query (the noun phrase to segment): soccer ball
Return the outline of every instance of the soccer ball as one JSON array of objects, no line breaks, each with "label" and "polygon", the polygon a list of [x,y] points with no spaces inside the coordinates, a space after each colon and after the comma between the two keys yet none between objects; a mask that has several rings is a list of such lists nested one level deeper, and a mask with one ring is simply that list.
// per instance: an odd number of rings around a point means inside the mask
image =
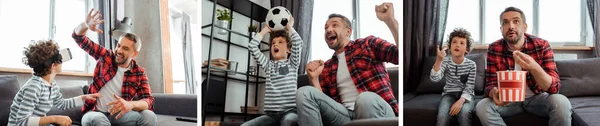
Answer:
[{"label": "soccer ball", "polygon": [[271,30],[272,31],[277,31],[285,29],[285,26],[289,23],[294,21],[290,19],[291,15],[291,14],[289,10],[284,7],[280,6],[276,6],[278,7],[274,7],[269,10],[265,21],[266,21],[268,26]]}]

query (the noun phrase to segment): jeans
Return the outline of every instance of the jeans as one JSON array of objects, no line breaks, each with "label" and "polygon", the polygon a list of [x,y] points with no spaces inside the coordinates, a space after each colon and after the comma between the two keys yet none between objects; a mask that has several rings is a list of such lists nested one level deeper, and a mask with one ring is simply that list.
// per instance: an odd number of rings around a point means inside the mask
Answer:
[{"label": "jeans", "polygon": [[82,118],[82,125],[85,126],[108,126],[112,125],[135,126],[156,126],[157,124],[157,118],[154,112],[149,110],[144,110],[139,112],[137,111],[131,111],[125,114],[118,119],[115,119],[116,115],[115,116],[111,116],[110,114],[106,112],[90,111],[84,114]]},{"label": "jeans", "polygon": [[[448,126],[450,125],[450,121],[452,117],[449,113],[453,104],[461,98],[461,96],[462,92],[450,92],[445,94],[442,98],[438,109],[437,122],[437,126]],[[470,126],[471,124],[471,115],[474,103],[475,102],[471,101],[465,100],[461,109],[459,113],[456,115],[460,126]]]},{"label": "jeans", "polygon": [[487,98],[484,99],[479,102],[476,107],[476,115],[480,118],[482,125],[486,126],[493,125],[500,125],[504,126],[506,125],[501,117],[508,117],[523,112],[529,112],[535,115],[543,117],[549,117],[549,125],[554,126],[571,126],[571,121],[572,107],[568,99],[564,95],[560,94],[554,94],[550,95],[546,93],[542,93],[531,97],[530,98],[526,98],[524,102],[515,102],[507,104],[503,106],[498,106],[494,103],[493,99]]},{"label": "jeans", "polygon": [[357,119],[380,118],[395,117],[395,113],[391,106],[378,95],[371,92],[366,92],[360,93],[355,103],[354,111],[348,109],[325,94],[322,91],[318,90],[311,86],[304,86],[297,90],[297,94],[296,99],[298,111],[298,124],[301,126],[321,126],[326,125],[339,126],[351,121],[352,120]]},{"label": "jeans", "polygon": [[297,126],[298,117],[295,110],[291,109],[286,111],[280,112],[266,112],[267,114],[256,118],[242,124],[241,126]]}]

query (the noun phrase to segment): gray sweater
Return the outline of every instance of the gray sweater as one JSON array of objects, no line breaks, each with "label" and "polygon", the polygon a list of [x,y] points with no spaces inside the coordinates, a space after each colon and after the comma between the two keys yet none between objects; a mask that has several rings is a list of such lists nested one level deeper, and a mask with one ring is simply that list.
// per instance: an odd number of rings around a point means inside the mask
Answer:
[{"label": "gray sweater", "polygon": [[302,45],[302,40],[296,31],[292,29],[289,34],[291,39],[292,44],[291,53],[289,59],[277,61],[269,60],[268,57],[263,54],[258,47],[263,37],[262,35],[258,34],[255,36],[248,46],[251,54],[265,72],[266,74],[266,88],[264,100],[264,110],[267,111],[279,112],[296,107],[296,96],[297,86],[298,68],[300,60],[300,56]]},{"label": "gray sweater", "polygon": [[441,80],[445,75],[446,79],[446,84],[444,87],[444,92],[441,94],[443,95],[450,92],[462,92],[461,97],[465,98],[467,101],[471,101],[474,96],[474,85],[476,77],[476,63],[470,59],[464,58],[464,60],[461,64],[457,64],[453,62],[451,56],[445,57],[443,61],[439,71],[435,71],[432,67],[430,78],[433,82],[437,82]]},{"label": "gray sweater", "polygon": [[53,106],[62,110],[84,105],[81,96],[71,98],[63,99],[60,89],[56,82],[52,82],[52,86],[42,78],[35,75],[27,81],[20,89],[16,95],[10,108],[10,112],[9,117],[8,126],[16,126],[14,125],[23,126],[27,125],[30,126],[39,126],[40,117],[44,117],[50,111]]}]

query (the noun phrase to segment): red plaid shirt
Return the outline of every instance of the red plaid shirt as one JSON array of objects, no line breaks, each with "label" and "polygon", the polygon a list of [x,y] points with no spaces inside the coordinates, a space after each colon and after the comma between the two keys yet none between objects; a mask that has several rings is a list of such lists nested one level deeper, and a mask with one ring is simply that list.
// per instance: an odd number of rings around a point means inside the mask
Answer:
[{"label": "red plaid shirt", "polygon": [[[374,92],[383,98],[394,110],[396,115],[398,115],[398,103],[391,88],[388,75],[383,62],[390,62],[398,65],[398,47],[380,38],[370,36],[368,37],[350,41],[345,48],[345,55],[346,61],[352,80],[356,86],[357,90],[361,93],[367,91]],[[337,102],[342,103],[337,91],[337,82],[336,78],[338,66],[338,61],[336,55],[333,55],[333,57],[325,62],[323,71],[319,78],[321,86],[325,94],[337,101]]]},{"label": "red plaid shirt", "polygon": [[[555,62],[554,63],[553,52],[548,42],[547,41],[537,37],[529,34],[525,34],[525,41],[523,49],[520,51],[532,57],[543,69],[547,73],[552,77],[552,82],[547,92],[550,94],[557,94],[561,86]],[[500,39],[490,45],[488,49],[487,58],[486,81],[487,85],[485,91],[485,96],[490,97],[488,92],[492,90],[495,87],[497,87],[497,78],[496,71],[514,70],[515,63],[512,52],[508,48],[507,42],[503,39]],[[526,81],[527,85],[535,94],[539,94],[543,92],[541,88],[534,79],[529,71],[526,76]]]},{"label": "red plaid shirt", "polygon": [[[118,65],[115,62],[115,53],[91,41],[88,37],[84,36],[79,36],[74,33],[73,32],[72,36],[76,42],[84,51],[88,52],[90,56],[97,60],[97,64],[94,71],[93,77],[93,81],[89,88],[88,92],[91,94],[94,93],[98,93],[103,86],[113,78],[116,74]],[[146,71],[141,66],[137,65],[135,61],[131,59],[130,69],[124,73],[123,83],[121,91],[122,93],[122,98],[128,101],[132,101],[136,94],[139,99],[148,103],[149,110],[153,110],[154,97],[151,94],[151,89],[146,75],[144,71]],[[82,110],[84,113],[90,110],[95,110],[96,101],[86,100]]]}]

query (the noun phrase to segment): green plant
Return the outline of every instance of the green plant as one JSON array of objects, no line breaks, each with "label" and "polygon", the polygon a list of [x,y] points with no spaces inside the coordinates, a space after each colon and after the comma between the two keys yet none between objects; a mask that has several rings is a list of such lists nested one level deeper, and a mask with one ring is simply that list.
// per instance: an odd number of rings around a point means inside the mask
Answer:
[{"label": "green plant", "polygon": [[248,28],[248,32],[258,32],[257,26],[255,25],[249,25]]},{"label": "green plant", "polygon": [[230,15],[230,12],[226,10],[217,9],[217,19],[220,20],[226,20],[230,22],[231,22],[232,18],[233,19]]}]

